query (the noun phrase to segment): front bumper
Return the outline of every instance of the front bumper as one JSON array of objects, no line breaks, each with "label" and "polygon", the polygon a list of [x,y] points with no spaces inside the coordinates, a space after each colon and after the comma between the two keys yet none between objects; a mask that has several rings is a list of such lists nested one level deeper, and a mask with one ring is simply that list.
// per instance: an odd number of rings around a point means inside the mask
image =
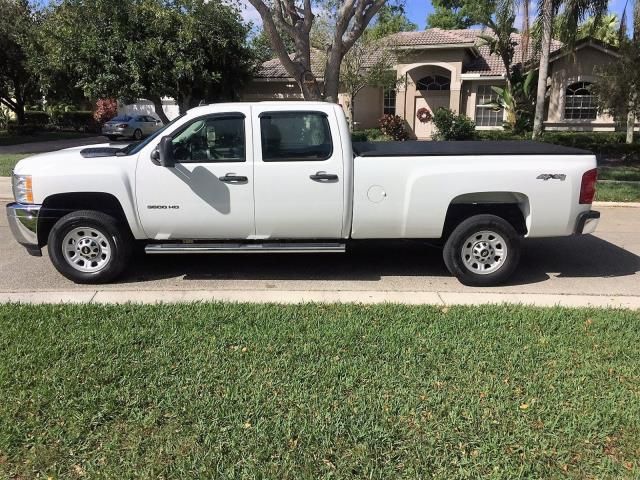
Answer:
[{"label": "front bumper", "polygon": [[38,240],[38,222],[42,205],[11,203],[6,206],[8,222],[11,231],[16,241],[27,249],[28,253],[34,256],[40,256],[42,255]]},{"label": "front bumper", "polygon": [[596,228],[599,221],[600,216],[600,212],[596,211],[587,211],[579,214],[577,219],[575,233],[576,235],[592,233]]}]

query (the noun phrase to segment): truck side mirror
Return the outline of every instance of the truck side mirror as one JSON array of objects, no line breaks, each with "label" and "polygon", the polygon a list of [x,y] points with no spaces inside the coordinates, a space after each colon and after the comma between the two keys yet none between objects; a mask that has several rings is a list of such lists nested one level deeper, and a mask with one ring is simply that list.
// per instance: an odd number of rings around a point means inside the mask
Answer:
[{"label": "truck side mirror", "polygon": [[161,138],[158,148],[159,164],[164,167],[170,168],[175,166],[175,160],[173,154],[173,148],[172,139],[169,135]]}]

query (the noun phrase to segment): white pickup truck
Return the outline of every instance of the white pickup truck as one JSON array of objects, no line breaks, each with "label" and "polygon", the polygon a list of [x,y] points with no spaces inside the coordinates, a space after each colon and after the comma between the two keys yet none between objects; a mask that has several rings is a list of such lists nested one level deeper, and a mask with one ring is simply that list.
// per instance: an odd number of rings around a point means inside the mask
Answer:
[{"label": "white pickup truck", "polygon": [[352,144],[345,116],[339,105],[316,102],[220,103],[192,109],[143,141],[125,147],[110,145],[73,148],[25,158],[16,165],[13,177],[15,201],[6,207],[14,237],[34,256],[46,245],[52,262],[61,274],[78,283],[111,282],[127,267],[136,243],[143,243],[147,254],[263,252],[344,252],[350,241],[372,239],[442,239],[445,263],[451,273],[466,285],[486,286],[506,281],[519,261],[521,237],[566,236],[593,232],[600,214],[591,210],[596,180],[596,159],[590,152],[535,142],[397,142]]}]

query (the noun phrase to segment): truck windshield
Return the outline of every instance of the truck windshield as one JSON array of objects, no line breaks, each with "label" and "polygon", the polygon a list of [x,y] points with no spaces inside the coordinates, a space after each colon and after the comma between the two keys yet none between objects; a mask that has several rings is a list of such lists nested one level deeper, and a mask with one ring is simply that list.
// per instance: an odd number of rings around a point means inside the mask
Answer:
[{"label": "truck windshield", "polygon": [[120,155],[128,156],[136,154],[152,141],[152,140],[161,135],[166,129],[174,124],[186,114],[182,114],[171,121],[160,129],[156,131],[144,140],[140,142],[131,144],[121,150]]}]

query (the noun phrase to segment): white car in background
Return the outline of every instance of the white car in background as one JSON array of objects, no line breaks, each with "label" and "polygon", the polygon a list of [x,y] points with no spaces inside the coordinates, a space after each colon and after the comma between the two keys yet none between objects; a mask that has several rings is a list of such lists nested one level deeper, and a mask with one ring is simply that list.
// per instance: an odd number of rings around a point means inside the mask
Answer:
[{"label": "white car in background", "polygon": [[152,134],[163,127],[163,123],[158,119],[150,115],[119,115],[105,123],[102,128],[102,134],[112,141],[126,138],[133,139],[138,141]]}]

